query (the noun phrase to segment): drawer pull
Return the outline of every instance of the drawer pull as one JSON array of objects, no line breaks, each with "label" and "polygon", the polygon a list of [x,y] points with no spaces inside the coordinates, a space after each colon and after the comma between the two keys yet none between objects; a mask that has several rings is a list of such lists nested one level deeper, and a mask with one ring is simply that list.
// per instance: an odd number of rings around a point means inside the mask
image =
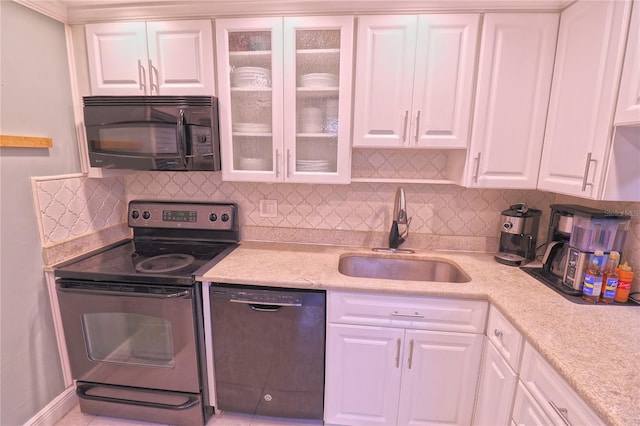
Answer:
[{"label": "drawer pull", "polygon": [[502,330],[498,329],[494,329],[494,335],[498,338],[502,338],[504,334]]},{"label": "drawer pull", "polygon": [[565,408],[559,408],[553,401],[549,400],[548,402],[561,419],[566,426],[572,426],[570,422],[567,417],[568,415],[568,410]]},{"label": "drawer pull", "polygon": [[413,313],[414,314],[406,313],[399,313],[398,311],[394,311],[389,314],[389,315],[395,317],[400,317],[419,318],[424,318],[424,315],[417,312]]}]

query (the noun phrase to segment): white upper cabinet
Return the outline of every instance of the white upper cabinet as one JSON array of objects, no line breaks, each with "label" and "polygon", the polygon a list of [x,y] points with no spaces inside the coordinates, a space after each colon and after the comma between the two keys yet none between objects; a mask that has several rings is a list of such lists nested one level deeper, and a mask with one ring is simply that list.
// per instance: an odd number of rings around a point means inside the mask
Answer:
[{"label": "white upper cabinet", "polygon": [[547,113],[558,28],[559,15],[555,13],[497,13],[485,15],[480,53],[472,135],[468,157],[466,175],[466,185],[471,187],[536,189]]},{"label": "white upper cabinet", "polygon": [[615,118],[615,125],[634,124],[640,124],[640,0],[635,0],[633,4],[633,8],[625,57]]},{"label": "white upper cabinet", "polygon": [[223,180],[235,181],[334,183],[348,183],[350,179],[350,119],[353,42],[353,16],[334,16],[330,17],[231,19],[221,19],[216,21],[220,121]]},{"label": "white upper cabinet", "polygon": [[[618,85],[624,52],[631,7],[631,1],[579,1],[568,7],[561,15],[556,61],[537,189],[587,198],[598,199],[602,197],[603,183],[608,163],[612,139],[614,110],[618,93]],[[637,163],[627,165],[637,169]]]},{"label": "white upper cabinet", "polygon": [[211,21],[207,20],[189,21],[101,23],[85,25],[91,90],[91,95],[214,95],[213,43]]},{"label": "white upper cabinet", "polygon": [[480,14],[435,14],[431,15],[390,16],[363,16],[358,18],[358,23],[354,109],[354,128],[353,147],[466,149],[468,144],[474,83],[475,65]]}]

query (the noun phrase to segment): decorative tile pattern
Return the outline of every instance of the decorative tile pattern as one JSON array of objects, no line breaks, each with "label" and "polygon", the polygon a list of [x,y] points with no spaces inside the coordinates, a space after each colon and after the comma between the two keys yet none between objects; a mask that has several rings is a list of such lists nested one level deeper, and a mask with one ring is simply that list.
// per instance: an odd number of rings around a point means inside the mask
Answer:
[{"label": "decorative tile pattern", "polygon": [[40,177],[32,178],[32,184],[37,216],[40,227],[41,241],[44,248],[126,222],[126,197],[124,181],[123,177],[114,177],[98,179],[91,179],[78,174],[49,177]]},{"label": "decorative tile pattern", "polygon": [[[385,231],[390,227],[397,184],[379,183],[353,183],[349,185],[271,184],[264,183],[222,182],[219,173],[140,172],[127,177],[127,198],[215,201],[236,201],[240,207],[240,225],[244,226],[363,231]],[[500,212],[515,203],[526,202],[532,207],[547,211],[554,198],[553,194],[537,191],[468,189],[453,185],[431,185],[410,183],[403,184],[407,198],[409,215],[413,217],[410,232],[439,235],[495,237],[498,232]],[[278,204],[278,218],[260,218],[258,202],[262,199],[276,200]],[[542,231],[548,224],[541,224]]]}]

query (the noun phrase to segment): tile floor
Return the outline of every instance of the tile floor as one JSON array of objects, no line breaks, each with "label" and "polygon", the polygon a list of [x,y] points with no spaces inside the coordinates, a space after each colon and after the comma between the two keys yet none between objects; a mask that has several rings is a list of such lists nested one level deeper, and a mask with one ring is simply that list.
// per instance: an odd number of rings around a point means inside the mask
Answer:
[{"label": "tile floor", "polygon": [[[233,413],[220,413],[212,417],[207,424],[207,426],[317,426],[322,425],[322,421],[313,421],[297,420],[273,418]],[[165,426],[160,424],[115,418],[90,415],[81,412],[77,404],[67,415],[57,422],[55,426]]]}]

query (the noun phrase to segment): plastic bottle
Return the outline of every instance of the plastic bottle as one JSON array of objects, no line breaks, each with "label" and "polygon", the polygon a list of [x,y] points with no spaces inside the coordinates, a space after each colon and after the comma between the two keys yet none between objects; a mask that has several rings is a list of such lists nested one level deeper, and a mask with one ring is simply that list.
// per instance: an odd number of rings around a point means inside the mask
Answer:
[{"label": "plastic bottle", "polygon": [[604,255],[602,251],[596,251],[591,258],[589,266],[585,272],[582,299],[590,303],[597,303],[600,296],[603,278],[602,273],[602,267]]},{"label": "plastic bottle", "polygon": [[623,303],[627,302],[629,295],[633,278],[634,273],[631,268],[632,267],[626,262],[618,267],[617,272],[619,276],[619,280],[617,289],[614,301],[618,302]]},{"label": "plastic bottle", "polygon": [[620,254],[615,251],[610,252],[605,265],[603,276],[603,282],[600,299],[603,302],[607,304],[613,303],[619,281],[619,277],[616,271],[620,258]]}]

